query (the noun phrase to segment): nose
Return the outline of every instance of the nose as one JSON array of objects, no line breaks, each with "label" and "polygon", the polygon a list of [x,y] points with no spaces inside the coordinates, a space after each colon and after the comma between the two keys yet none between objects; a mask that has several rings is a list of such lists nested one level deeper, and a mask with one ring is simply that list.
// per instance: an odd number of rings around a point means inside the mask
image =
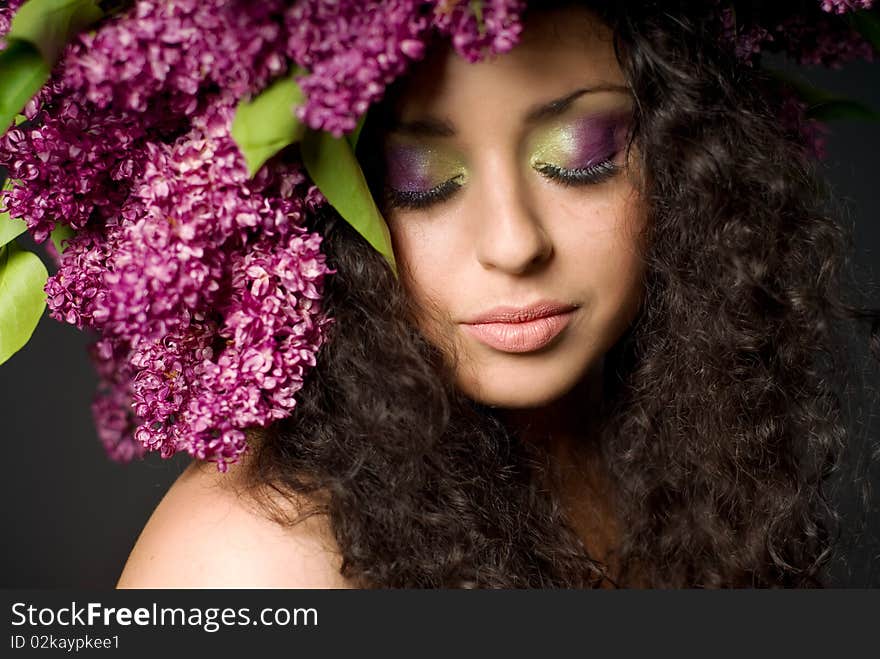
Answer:
[{"label": "nose", "polygon": [[477,257],[485,268],[501,270],[513,274],[523,274],[545,262],[553,252],[553,245],[540,216],[514,166],[495,166],[492,176],[484,177],[485,182],[479,195],[483,200],[476,241]]}]

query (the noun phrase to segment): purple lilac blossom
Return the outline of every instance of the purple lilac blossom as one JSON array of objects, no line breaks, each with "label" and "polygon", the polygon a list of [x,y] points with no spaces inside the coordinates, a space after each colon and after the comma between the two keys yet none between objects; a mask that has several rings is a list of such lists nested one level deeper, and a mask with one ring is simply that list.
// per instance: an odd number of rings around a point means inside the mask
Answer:
[{"label": "purple lilac blossom", "polygon": [[732,44],[737,58],[749,66],[753,66],[755,57],[761,50],[765,43],[775,40],[773,36],[765,27],[758,25],[743,26],[737,23],[735,10],[731,6],[722,7],[720,16],[721,24],[721,38],[724,43]]},{"label": "purple lilac blossom", "polygon": [[266,424],[288,415],[296,405],[295,394],[302,386],[305,373],[316,364],[316,357],[332,319],[320,315],[323,276],[328,273],[319,249],[320,236],[299,230],[285,235],[263,233],[248,251],[231,254],[228,292],[214,314],[194,314],[190,324],[159,340],[134,342],[128,360],[138,371],[131,385],[134,410],[141,422],[134,434],[139,443],[168,457],[181,449],[200,459],[217,460],[221,469],[226,461],[235,461],[246,448],[244,428]]},{"label": "purple lilac blossom", "polygon": [[799,63],[805,65],[821,65],[836,69],[849,62],[858,60],[873,61],[875,48],[859,33],[844,22],[826,17],[817,17],[808,19],[802,16],[791,16],[774,29],[780,35],[785,36],[780,41],[785,44],[786,52]]},{"label": "purple lilac blossom", "polygon": [[[0,143],[0,164],[8,168],[10,180],[19,181],[5,197],[5,210],[25,220],[38,243],[44,241],[58,219],[79,230],[92,218],[107,222],[129,192],[126,185],[140,176],[150,141],[164,141],[186,132],[191,116],[204,111],[217,89],[231,105],[243,94],[260,90],[270,78],[286,70],[286,59],[279,53],[284,37],[280,11],[287,5],[281,0],[253,3],[242,0],[183,0],[171,3],[160,0],[140,0],[127,12],[108,19],[95,33],[83,32],[68,46],[51,79],[26,112],[28,118],[37,118],[37,127],[23,131],[10,131]],[[48,105],[52,112],[41,111]]]},{"label": "purple lilac blossom", "polygon": [[[320,235],[307,233],[300,223],[310,210],[304,201],[316,196],[299,166],[273,163],[248,182],[240,155],[229,145],[230,108],[220,106],[214,116],[194,119],[194,132],[154,158],[158,166],[146,166],[139,192],[130,196],[135,213],[121,212],[122,223],[78,232],[62,255],[60,270],[46,285],[50,316],[101,332],[103,348],[93,353],[112,365],[104,369],[100,394],[93,407],[102,440],[115,456],[135,455],[128,435],[119,440],[122,421],[127,420],[137,445],[160,451],[165,458],[182,449],[199,458],[217,462],[221,469],[245,450],[244,428],[266,424],[290,413],[307,369],[313,366],[326,328],[333,320],[321,316],[323,278],[329,271],[319,250]],[[111,404],[128,399],[132,412]]]},{"label": "purple lilac blossom", "polygon": [[4,37],[10,31],[12,17],[21,5],[23,4],[24,0],[7,0],[0,8],[0,50],[5,49],[6,45]]},{"label": "purple lilac blossom", "polygon": [[[13,216],[23,218],[37,243],[45,241],[59,219],[75,230],[83,229],[93,216],[103,221],[113,216],[127,195],[127,187],[132,178],[138,176],[142,167],[143,129],[123,114],[94,112],[74,94],[64,93],[61,85],[50,81],[37,100],[28,104],[24,114],[35,122],[25,128],[12,128],[0,140],[0,164],[6,168],[13,185],[3,194],[1,206]],[[51,113],[42,109],[51,102]]]},{"label": "purple lilac blossom", "polygon": [[861,9],[869,9],[874,5],[874,0],[821,0],[821,7],[823,11],[831,13],[843,14],[849,11],[855,11]]},{"label": "purple lilac blossom", "polygon": [[151,122],[160,121],[166,116],[188,116],[195,113],[207,87],[217,87],[234,99],[263,88],[269,79],[285,71],[287,65],[280,48],[285,37],[280,19],[287,3],[282,0],[264,0],[260,2],[241,0],[139,0],[128,12],[107,22],[93,34],[83,33],[72,43],[62,77],[68,85],[99,108],[109,107],[145,114],[144,118]]},{"label": "purple lilac blossom", "polygon": [[325,201],[296,163],[271,162],[250,181],[243,159],[229,132],[237,98],[257,91],[289,67],[279,43],[286,42],[281,2],[139,2],[129,11],[104,22],[94,33],[81,35],[68,46],[44,89],[26,107],[30,127],[10,130],[0,142],[0,157],[15,185],[3,198],[3,206],[25,219],[34,238],[44,242],[59,218],[77,231],[45,287],[51,317],[99,334],[90,352],[101,380],[92,408],[100,438],[110,458],[126,461],[157,449],[165,457],[184,450],[223,469],[246,449],[244,429],[287,416],[333,320],[321,311],[323,278],[331,273],[320,250],[321,237],[304,229],[305,217]]},{"label": "purple lilac blossom", "polygon": [[873,0],[837,2],[821,2],[820,6],[823,11],[834,16],[823,15],[819,10],[814,15],[800,14],[792,15],[772,25],[766,25],[750,23],[742,24],[738,22],[734,3],[712,0],[719,11],[722,42],[732,46],[737,57],[745,64],[753,66],[762,49],[783,50],[800,64],[819,64],[835,68],[854,60],[873,60],[874,48],[863,36],[836,15],[860,9],[870,9],[873,5]]},{"label": "purple lilac blossom", "polygon": [[423,57],[432,27],[449,36],[456,50],[470,61],[475,61],[487,53],[501,53],[510,50],[516,43],[522,28],[518,18],[525,4],[519,0],[486,0],[483,4],[483,28],[479,25],[471,3],[465,0],[364,0],[360,2],[340,2],[336,0],[301,0],[286,13],[289,36],[287,54],[306,72],[297,79],[307,98],[306,103],[298,109],[297,116],[312,129],[328,131],[338,137],[354,129],[359,118],[370,105],[381,98],[387,86],[404,72],[409,64]]},{"label": "purple lilac blossom", "polygon": [[286,16],[289,34],[288,56],[309,72],[297,79],[308,101],[297,110],[297,117],[313,129],[331,132],[338,137],[354,129],[357,121],[370,105],[381,97],[387,85],[402,73],[410,62],[423,57],[425,33],[430,20],[423,10],[424,2],[420,0],[364,0],[360,2],[339,2],[332,0],[304,0],[294,4]]},{"label": "purple lilac blossom", "polygon": [[[836,16],[851,11],[872,8],[873,0],[830,2],[820,2],[820,9],[831,16],[818,12],[814,15],[795,15],[787,17],[771,28],[755,24],[741,25],[737,23],[735,10],[731,4],[722,7],[719,0],[714,1],[720,12],[722,42],[732,46],[736,57],[746,65],[754,66],[761,51],[765,49],[781,50],[801,65],[822,65],[838,69],[845,63],[857,60],[874,61],[874,46],[846,22]],[[824,159],[826,126],[817,120],[806,118],[807,105],[790,91],[786,95],[780,120],[793,135],[797,135],[811,154],[818,159]]]},{"label": "purple lilac blossom", "polygon": [[437,17],[433,23],[442,33],[450,36],[454,47],[458,53],[471,62],[476,62],[488,54],[497,54],[507,52],[518,43],[522,30],[521,16],[525,8],[525,2],[521,0],[486,0],[481,3],[482,22],[479,21],[470,1],[461,0],[456,2],[439,2],[435,10]]},{"label": "purple lilac blossom", "polygon": [[101,337],[89,346],[89,353],[99,377],[98,389],[92,401],[91,409],[99,438],[108,457],[119,462],[127,462],[133,459],[142,457],[147,451],[147,446],[135,440],[134,435],[138,422],[131,404],[131,384],[136,371],[126,359],[128,351],[124,342]]}]

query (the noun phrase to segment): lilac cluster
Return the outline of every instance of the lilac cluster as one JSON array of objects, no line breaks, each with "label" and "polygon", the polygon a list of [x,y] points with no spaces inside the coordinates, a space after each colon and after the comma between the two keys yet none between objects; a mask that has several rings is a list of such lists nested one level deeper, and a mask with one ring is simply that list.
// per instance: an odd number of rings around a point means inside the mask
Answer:
[{"label": "lilac cluster", "polygon": [[223,466],[246,449],[243,429],[289,415],[308,367],[313,366],[331,319],[320,314],[323,279],[330,271],[319,249],[321,236],[306,231],[301,222],[309,211],[310,184],[298,165],[274,161],[251,182],[229,133],[233,108],[220,105],[204,116],[194,117],[191,131],[171,144],[148,144],[145,169],[114,221],[80,230],[64,250],[58,271],[45,285],[51,317],[98,331],[101,337],[92,353],[103,381],[93,407],[107,452],[116,457],[132,457],[147,447],[167,456],[181,450]]},{"label": "lilac cluster", "polygon": [[874,55],[874,48],[866,39],[846,23],[822,17],[808,19],[802,16],[793,16],[783,21],[777,28],[777,32],[785,36],[784,43],[786,52],[801,65],[821,65],[836,69],[849,62],[860,60],[873,61]]},{"label": "lilac cluster", "polygon": [[841,14],[851,11],[855,11],[861,9],[871,9],[874,0],[822,0],[821,5],[822,10],[826,12]]},{"label": "lilac cluster", "polygon": [[[784,52],[801,65],[822,65],[838,69],[845,63],[857,60],[873,61],[875,48],[846,21],[841,21],[838,15],[851,11],[872,8],[874,0],[856,0],[822,1],[812,14],[796,14],[766,25],[755,22],[739,23],[734,6],[722,0],[715,0],[720,22],[722,43],[733,49],[736,57],[746,65],[754,66],[760,53],[766,50]],[[788,90],[780,122],[795,135],[799,135],[807,149],[817,158],[824,157],[826,128],[821,122],[806,117],[807,105]]]},{"label": "lilac cluster", "polygon": [[874,47],[846,22],[837,16],[849,11],[872,8],[874,0],[849,0],[833,2],[823,1],[813,14],[794,14],[768,24],[754,23],[740,23],[733,5],[716,0],[721,24],[722,42],[730,44],[738,58],[748,65],[753,65],[762,50],[783,51],[800,64],[811,65],[821,65],[836,68],[847,62],[858,60],[873,60]]},{"label": "lilac cluster", "polygon": [[153,123],[197,112],[207,87],[217,88],[234,99],[261,89],[271,77],[283,72],[287,66],[280,50],[285,36],[280,18],[287,5],[283,0],[266,0],[256,3],[239,0],[177,0],[173,1],[139,0],[122,18],[107,23],[93,34],[86,32],[77,39],[68,54],[63,80],[74,91],[98,108],[112,106],[118,110],[142,114]]},{"label": "lilac cluster", "polygon": [[69,44],[50,80],[26,109],[30,127],[10,129],[0,141],[0,159],[14,184],[3,197],[3,208],[26,221],[33,238],[42,243],[59,220],[76,230],[45,287],[50,316],[98,334],[91,353],[101,380],[93,408],[99,435],[110,457],[126,461],[150,448],[168,456],[181,450],[224,467],[246,449],[244,430],[288,415],[332,321],[321,309],[324,276],[331,273],[320,250],[321,236],[305,230],[305,218],[322,200],[298,163],[275,159],[250,180],[243,157],[229,134],[237,99],[260,91],[271,79],[287,71],[289,64],[284,55],[286,1],[251,3],[240,0],[144,0]]},{"label": "lilac cluster", "polygon": [[424,36],[429,24],[428,18],[421,11],[422,2],[418,0],[366,0],[362,3],[337,2],[330,0],[309,0],[295,3],[286,16],[289,33],[287,54],[309,73],[297,79],[308,101],[298,109],[298,118],[313,129],[327,131],[339,136],[354,129],[357,120],[373,102],[381,97],[387,85],[403,72],[409,63],[423,56],[425,48]]},{"label": "lilac cluster", "polygon": [[10,178],[25,182],[6,197],[9,213],[25,220],[38,243],[45,240],[58,217],[77,230],[92,220],[101,223],[111,221],[136,180],[143,174],[150,143],[160,143],[186,132],[191,117],[206,111],[211,103],[233,104],[241,95],[261,89],[270,77],[284,71],[287,64],[279,52],[283,38],[280,22],[270,20],[281,13],[285,3],[279,0],[257,3],[240,0],[183,0],[171,3],[160,0],[139,0],[128,13],[106,22],[95,34],[83,33],[69,46],[51,81],[25,112],[37,125],[27,131],[11,130],[0,145],[0,163],[8,168]]},{"label": "lilac cluster", "polygon": [[0,6],[0,50],[5,49],[6,45],[3,37],[9,32],[11,25],[11,18],[25,0],[7,0],[4,4],[4,6]]},{"label": "lilac cluster", "polygon": [[289,35],[287,55],[306,71],[298,80],[308,100],[298,110],[298,118],[313,129],[330,132],[338,137],[354,129],[358,119],[372,103],[381,98],[387,86],[405,71],[408,65],[424,56],[428,39],[435,31],[450,36],[455,49],[472,62],[487,54],[505,52],[514,46],[522,29],[519,18],[525,2],[518,0],[487,0],[476,3],[465,0],[365,0],[356,3],[332,0],[300,0],[289,10],[286,19]]},{"label": "lilac cluster", "polygon": [[525,2],[521,0],[486,0],[477,14],[473,7],[474,3],[449,1],[439,2],[435,12],[435,25],[442,33],[450,35],[453,47],[470,62],[475,62],[482,58],[486,52],[493,53],[502,53],[510,50],[519,40],[522,29],[520,18],[525,7]]},{"label": "lilac cluster", "polygon": [[722,42],[732,46],[737,58],[749,65],[753,65],[755,56],[760,53],[766,43],[774,40],[773,34],[765,27],[760,25],[741,25],[737,23],[735,10],[730,5],[720,9],[721,35]]}]

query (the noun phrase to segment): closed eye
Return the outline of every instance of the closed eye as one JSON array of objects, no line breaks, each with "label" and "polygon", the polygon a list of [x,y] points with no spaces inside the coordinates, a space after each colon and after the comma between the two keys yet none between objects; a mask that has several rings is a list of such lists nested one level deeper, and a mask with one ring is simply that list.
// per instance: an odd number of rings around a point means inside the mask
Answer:
[{"label": "closed eye", "polygon": [[385,200],[388,208],[417,209],[422,209],[447,200],[463,186],[464,174],[460,174],[427,191],[398,190],[386,186],[385,195]]},{"label": "closed eye", "polygon": [[567,186],[594,185],[605,181],[615,176],[623,168],[613,162],[614,155],[607,159],[593,164],[586,168],[567,169],[551,163],[536,163],[533,167],[546,178]]},{"label": "closed eye", "polygon": [[[593,164],[588,167],[571,169],[561,167],[551,163],[537,163],[533,166],[540,174],[553,181],[569,187],[599,184],[614,177],[623,168],[612,161],[617,154],[613,154],[607,159]],[[388,208],[410,209],[414,210],[423,209],[448,200],[463,186],[464,174],[460,174],[429,190],[424,191],[406,190],[397,190],[389,186],[385,187],[385,203]]]}]

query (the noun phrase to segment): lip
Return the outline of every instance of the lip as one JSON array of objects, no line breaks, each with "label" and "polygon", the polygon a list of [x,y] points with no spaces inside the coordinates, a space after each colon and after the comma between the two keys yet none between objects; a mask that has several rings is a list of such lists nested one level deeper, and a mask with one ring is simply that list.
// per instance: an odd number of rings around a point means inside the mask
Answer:
[{"label": "lip", "polygon": [[464,321],[467,324],[498,323],[519,323],[568,312],[576,309],[575,305],[549,300],[542,300],[524,307],[508,306],[498,306]]},{"label": "lip", "polygon": [[504,352],[521,353],[534,351],[544,347],[551,342],[565,329],[572,317],[575,309],[574,305],[549,301],[542,301],[527,307],[500,306],[481,314],[462,324],[465,330],[482,342],[491,347]]}]

